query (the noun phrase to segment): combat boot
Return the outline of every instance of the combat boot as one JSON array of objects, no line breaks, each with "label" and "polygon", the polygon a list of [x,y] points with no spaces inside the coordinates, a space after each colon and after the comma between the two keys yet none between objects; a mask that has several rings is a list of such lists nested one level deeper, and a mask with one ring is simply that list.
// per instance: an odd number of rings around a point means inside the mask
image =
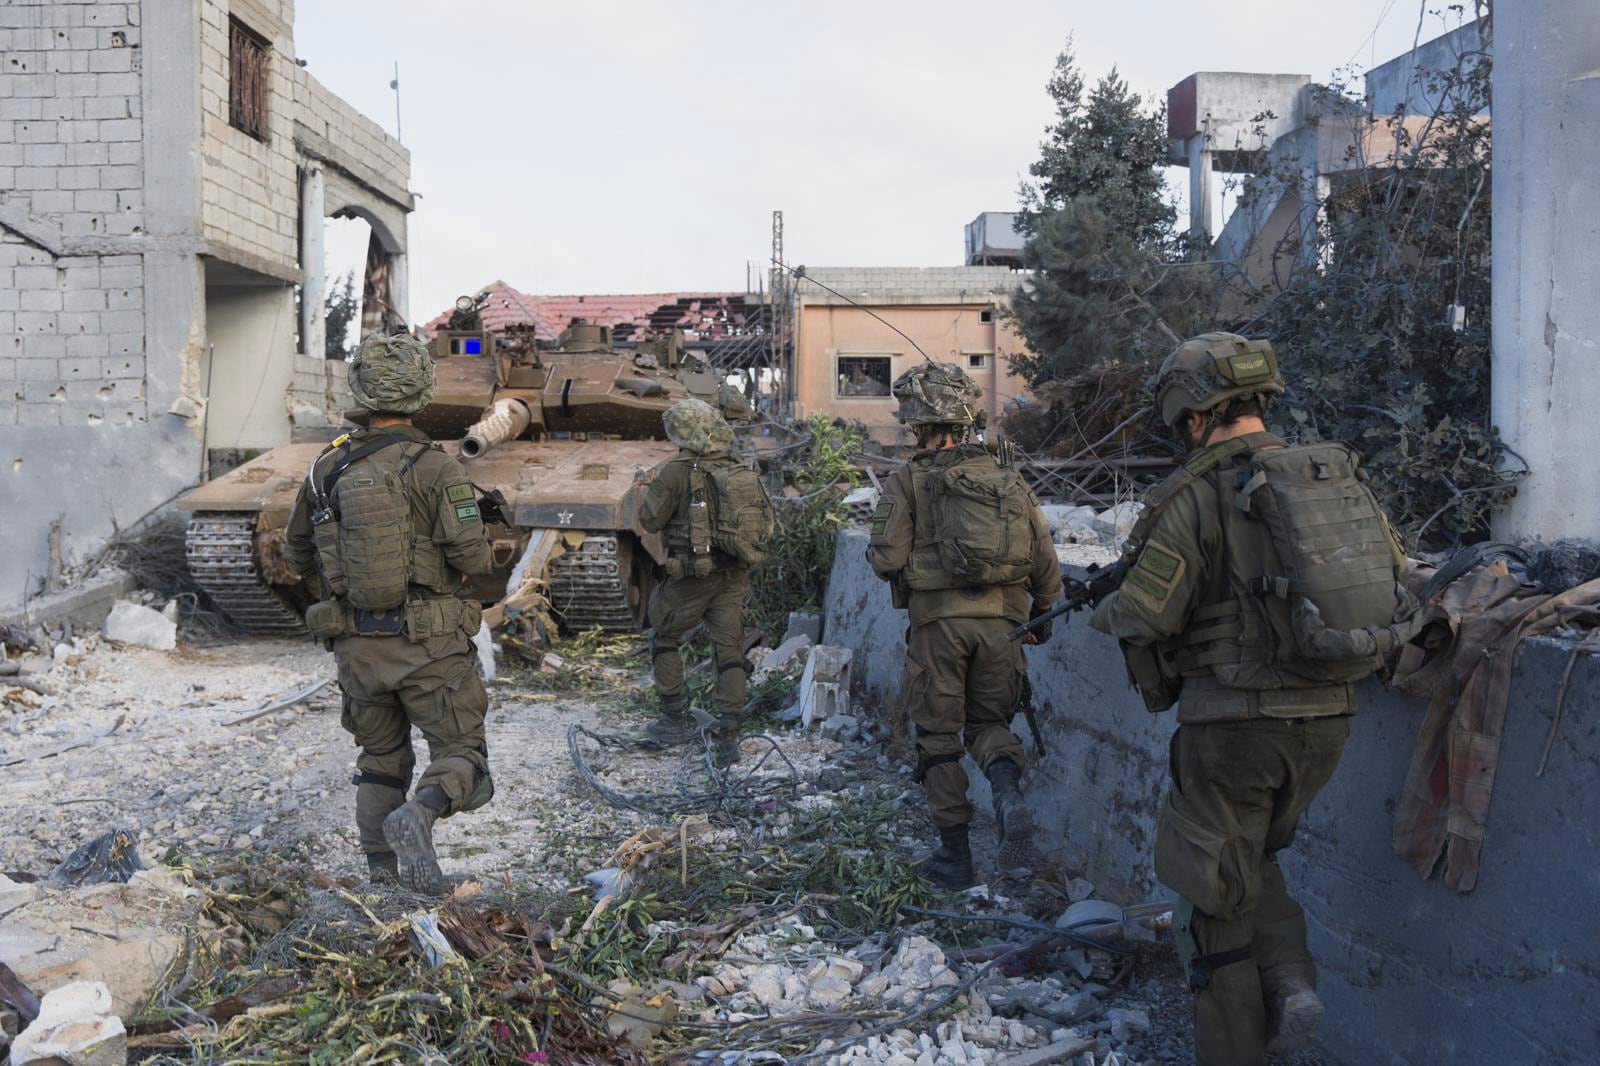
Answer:
[{"label": "combat boot", "polygon": [[686,711],[686,700],[684,696],[672,697],[662,697],[660,715],[643,730],[643,739],[659,747],[669,747],[687,743],[696,737],[697,731],[689,721]]},{"label": "combat boot", "polygon": [[1268,1041],[1266,1047],[1268,1055],[1280,1055],[1301,1049],[1307,1046],[1324,1013],[1324,1007],[1310,981],[1299,977],[1289,977],[1276,984],[1268,998]]},{"label": "combat boot", "polygon": [[918,873],[922,876],[949,890],[958,891],[972,887],[976,882],[969,842],[969,827],[965,825],[939,828],[941,847],[917,865]]},{"label": "combat boot", "polygon": [[370,882],[374,885],[388,885],[398,883],[398,859],[393,851],[366,853],[366,860]]},{"label": "combat boot", "polygon": [[1020,768],[1010,759],[997,759],[990,764],[986,771],[991,787],[999,838],[996,866],[1003,871],[1032,865],[1037,862],[1036,829],[1020,788]]},{"label": "combat boot", "polygon": [[383,834],[396,856],[398,881],[402,887],[414,893],[433,896],[443,895],[446,885],[433,845],[431,831],[438,818],[448,810],[449,800],[443,789],[436,785],[428,785],[418,790],[415,797],[390,814],[383,822]]},{"label": "combat boot", "polygon": [[741,756],[738,716],[720,716],[712,731],[712,755],[715,766],[719,769],[726,769],[739,761]]}]

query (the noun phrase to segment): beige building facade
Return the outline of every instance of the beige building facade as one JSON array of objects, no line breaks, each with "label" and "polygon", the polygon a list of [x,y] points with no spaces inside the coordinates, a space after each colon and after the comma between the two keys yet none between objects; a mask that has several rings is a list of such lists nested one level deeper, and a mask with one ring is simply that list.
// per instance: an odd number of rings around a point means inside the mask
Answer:
[{"label": "beige building facade", "polygon": [[912,437],[895,419],[890,386],[901,373],[928,358],[961,366],[983,389],[983,406],[993,422],[1025,386],[1011,370],[1009,358],[1025,345],[1003,312],[1022,276],[1004,265],[924,268],[808,268],[807,277],[795,283],[794,402],[797,415],[822,414],[864,424],[873,442],[883,446],[910,446]]},{"label": "beige building facade", "polygon": [[[217,466],[279,443],[330,435],[345,404],[342,364],[324,359],[322,234],[325,217],[360,217],[372,225],[367,308],[374,323],[405,321],[409,154],[403,146],[323,87],[295,57],[292,0],[12,0],[0,4],[0,452],[8,517],[0,536],[0,606],[32,592],[46,569],[47,531],[59,514],[66,561],[91,553],[115,526],[125,527]],[[36,508],[8,505],[29,498],[52,502]]]}]

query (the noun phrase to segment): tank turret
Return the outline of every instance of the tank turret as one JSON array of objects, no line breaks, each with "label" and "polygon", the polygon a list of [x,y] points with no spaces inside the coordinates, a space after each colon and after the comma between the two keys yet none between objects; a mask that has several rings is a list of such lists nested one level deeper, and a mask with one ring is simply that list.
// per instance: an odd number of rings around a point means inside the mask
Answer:
[{"label": "tank turret", "polygon": [[[492,333],[482,328],[482,297],[462,296],[446,325],[429,340],[437,377],[433,402],[413,416],[414,424],[457,455],[478,487],[502,491],[509,524],[491,526],[497,573],[475,581],[474,590],[485,603],[500,602],[511,643],[534,643],[553,623],[569,630],[638,628],[663,555],[659,538],[645,535],[637,526],[638,478],[677,452],[665,438],[661,414],[679,400],[695,395],[738,417],[738,393],[682,346],[679,334],[664,334],[627,349],[615,348],[611,327],[574,319],[554,347],[542,346],[531,328]],[[181,498],[179,507],[194,512],[189,539],[190,570],[230,617],[254,630],[296,631],[303,606],[317,599],[281,561],[283,528],[308,462],[322,446],[300,444],[278,447]],[[350,411],[347,418],[364,425],[366,411]]]}]

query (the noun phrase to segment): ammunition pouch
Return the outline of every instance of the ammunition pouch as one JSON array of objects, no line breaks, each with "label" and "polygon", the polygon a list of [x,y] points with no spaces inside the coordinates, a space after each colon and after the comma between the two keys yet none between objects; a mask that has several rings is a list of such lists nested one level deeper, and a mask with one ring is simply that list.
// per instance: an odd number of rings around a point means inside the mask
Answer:
[{"label": "ammunition pouch", "polygon": [[326,595],[341,598],[348,594],[348,585],[345,577],[339,543],[339,522],[331,511],[317,513],[313,518],[312,538]]},{"label": "ammunition pouch", "polygon": [[665,565],[665,570],[669,578],[676,579],[688,577],[703,578],[709,576],[718,568],[711,552],[697,553],[686,557],[679,555],[669,557]]},{"label": "ammunition pouch", "polygon": [[356,632],[349,612],[345,605],[336,600],[323,600],[312,605],[305,613],[305,625],[312,638],[319,641],[329,641],[352,635]]},{"label": "ammunition pouch", "polygon": [[482,606],[475,601],[464,600],[453,597],[432,597],[411,600],[404,607],[405,630],[412,642],[421,642],[432,638],[460,634],[470,638],[478,633],[482,620]]},{"label": "ammunition pouch", "polygon": [[1147,710],[1154,714],[1165,711],[1177,703],[1182,690],[1182,677],[1170,654],[1159,645],[1137,645],[1122,641],[1121,646],[1129,679],[1144,700]]}]

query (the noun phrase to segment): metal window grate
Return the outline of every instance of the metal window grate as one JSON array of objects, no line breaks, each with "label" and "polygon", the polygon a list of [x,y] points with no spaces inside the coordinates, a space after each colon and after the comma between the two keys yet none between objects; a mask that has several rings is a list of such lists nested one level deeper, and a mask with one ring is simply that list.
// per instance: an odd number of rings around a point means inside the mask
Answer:
[{"label": "metal window grate", "polygon": [[238,21],[230,19],[230,53],[229,120],[231,125],[260,141],[267,140],[267,102],[269,70],[268,47],[265,41]]}]

